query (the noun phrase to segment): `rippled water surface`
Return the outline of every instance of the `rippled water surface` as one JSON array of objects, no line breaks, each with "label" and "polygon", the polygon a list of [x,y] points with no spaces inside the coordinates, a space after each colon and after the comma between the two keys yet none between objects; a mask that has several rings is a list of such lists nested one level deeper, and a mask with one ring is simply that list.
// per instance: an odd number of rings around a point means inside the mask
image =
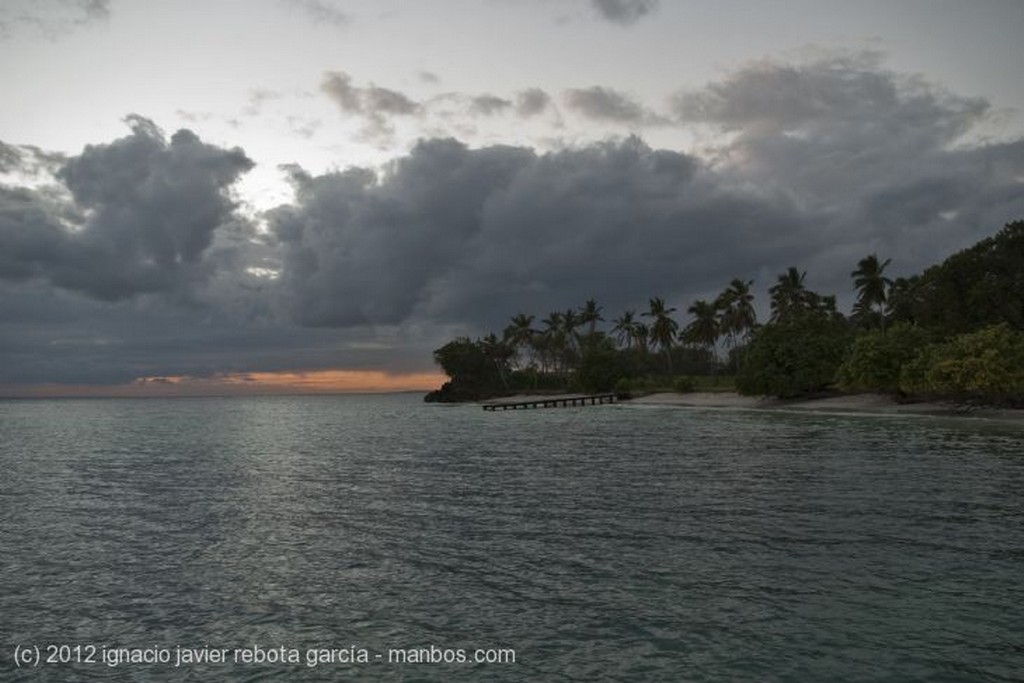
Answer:
[{"label": "rippled water surface", "polygon": [[[524,412],[485,413],[477,407],[426,406],[414,395],[227,399],[0,401],[0,680],[309,680],[688,681],[1020,681],[1024,677],[1024,427],[967,420],[775,414],[622,405]],[[514,650],[514,664],[389,663],[389,649],[439,651]],[[107,664],[99,661],[104,648],[167,650],[172,662]],[[234,663],[234,649],[294,649],[302,663]],[[367,663],[306,665],[310,649],[366,650]],[[173,666],[177,647],[227,649],[228,662]],[[76,650],[53,653],[68,664],[45,663],[50,644],[96,648],[94,663],[75,662]],[[42,663],[16,669],[15,646],[41,647]]]}]

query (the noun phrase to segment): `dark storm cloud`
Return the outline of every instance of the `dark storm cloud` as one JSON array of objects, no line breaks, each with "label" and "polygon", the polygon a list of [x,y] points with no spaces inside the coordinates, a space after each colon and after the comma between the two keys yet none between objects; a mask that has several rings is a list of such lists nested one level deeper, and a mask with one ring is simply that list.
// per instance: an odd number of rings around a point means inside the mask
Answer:
[{"label": "dark storm cloud", "polygon": [[340,365],[353,369],[390,367],[397,371],[429,365],[430,351],[443,341],[421,336],[405,345],[415,348],[408,358],[394,358],[387,348],[373,348],[369,342],[380,338],[366,331],[321,330],[232,318],[218,309],[174,306],[155,298],[139,301],[111,303],[90,299],[52,287],[37,279],[16,283],[0,281],[0,375],[0,396],[4,385],[46,382],[66,384],[127,384],[141,377],[177,376],[210,377],[220,373],[328,368]]},{"label": "dark storm cloud", "polygon": [[234,205],[226,191],[253,163],[239,150],[225,150],[201,142],[193,132],[181,129],[168,141],[151,121],[134,115],[127,119],[133,134],[108,144],[87,146],[81,155],[69,158],[56,176],[70,194],[70,201],[61,202],[44,192],[20,188],[4,188],[0,196],[0,250],[6,255],[0,263],[0,279],[43,278],[55,285],[101,299],[118,300],[149,292],[184,292],[209,275],[208,264],[203,262],[203,253],[212,243],[215,229],[234,220]]},{"label": "dark storm cloud", "polygon": [[[971,146],[961,139],[985,119],[987,101],[957,96],[922,80],[885,71],[873,55],[855,55],[793,65],[760,62],[704,89],[678,95],[673,104],[680,125],[702,124],[732,134],[711,161],[647,147],[637,140],[597,144],[546,154],[519,148],[497,147],[472,150],[454,141],[423,142],[382,177],[363,171],[304,178],[296,205],[282,208],[272,222],[285,250],[282,289],[303,323],[336,326],[417,319],[489,323],[512,312],[570,305],[595,295],[611,306],[641,305],[650,294],[666,295],[681,306],[738,276],[757,279],[762,292],[790,264],[809,271],[809,284],[849,299],[849,273],[862,256],[874,252],[893,259],[893,275],[918,271],[1024,215],[1022,142]],[[569,104],[592,115],[625,122],[651,120],[642,105],[601,88],[568,93]]]},{"label": "dark storm cloud", "polygon": [[472,153],[455,140],[422,142],[411,155],[397,162],[381,184],[371,171],[357,169],[315,177],[293,173],[297,194],[297,205],[278,208],[271,216],[271,224],[283,247],[285,266],[282,281],[292,299],[297,317],[304,324],[345,326],[369,323],[396,323],[408,318],[427,286],[479,231],[479,216],[484,203],[531,154],[527,150],[499,147]]},{"label": "dark storm cloud", "polygon": [[35,193],[28,189],[0,187],[0,279],[11,280],[22,280],[34,276],[44,268],[44,264],[58,260],[63,256],[64,232],[57,220],[51,215],[50,207]]},{"label": "dark storm cloud", "polygon": [[658,118],[630,96],[612,89],[599,86],[594,86],[587,88],[566,90],[563,95],[566,106],[584,116],[595,120],[637,124],[658,122]]},{"label": "dark storm cloud", "polygon": [[[719,188],[694,158],[674,152],[652,150],[636,139],[541,155],[524,148],[496,147],[473,150],[453,140],[424,141],[380,179],[366,170],[297,178],[298,202],[275,211],[270,222],[284,249],[283,287],[299,320],[304,324],[345,326],[372,323],[394,323],[417,317],[450,322],[493,320],[521,307],[565,306],[581,297],[597,296],[622,305],[668,289],[676,290],[710,275],[722,260],[744,273],[788,244],[776,236],[784,229],[801,227],[785,197],[752,197]],[[730,253],[717,255],[727,243]]]},{"label": "dark storm cloud", "polygon": [[605,20],[622,25],[629,25],[634,23],[639,19],[657,9],[660,0],[590,0],[594,8]]},{"label": "dark storm cloud", "polygon": [[366,123],[364,134],[368,137],[388,137],[393,133],[392,118],[396,116],[409,116],[419,113],[421,106],[403,93],[371,84],[367,86],[355,86],[350,76],[346,72],[332,71],[325,74],[320,89],[338,105],[342,112],[363,117]]}]

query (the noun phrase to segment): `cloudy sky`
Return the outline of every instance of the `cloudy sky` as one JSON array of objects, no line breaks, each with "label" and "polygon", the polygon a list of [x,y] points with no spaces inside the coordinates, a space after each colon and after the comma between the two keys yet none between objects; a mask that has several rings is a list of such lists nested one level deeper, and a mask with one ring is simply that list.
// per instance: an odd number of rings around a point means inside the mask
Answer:
[{"label": "cloudy sky", "polygon": [[518,311],[544,315],[597,298],[608,320],[659,295],[683,312],[697,298],[715,296],[734,276],[754,280],[762,315],[774,277],[792,264],[806,271],[810,287],[851,303],[850,270],[869,252],[892,259],[891,275],[910,275],[1024,216],[1024,4],[1016,0],[804,0],[705,2],[683,0],[234,0],[0,0],[0,374],[0,395],[110,395],[427,388],[439,383],[430,351],[454,336],[498,331]]}]

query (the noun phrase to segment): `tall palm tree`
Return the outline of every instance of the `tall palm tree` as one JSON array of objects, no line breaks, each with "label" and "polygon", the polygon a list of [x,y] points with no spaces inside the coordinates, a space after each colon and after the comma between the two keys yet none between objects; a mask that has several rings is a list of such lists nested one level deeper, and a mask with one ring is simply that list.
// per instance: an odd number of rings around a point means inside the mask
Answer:
[{"label": "tall palm tree", "polygon": [[545,331],[559,330],[562,328],[562,324],[563,313],[556,311],[552,311],[548,317],[541,321],[543,325],[545,325]]},{"label": "tall palm tree", "polygon": [[579,336],[576,330],[582,323],[581,317],[576,310],[569,308],[562,315],[562,324],[565,337],[567,341],[567,351],[576,351],[579,347]]},{"label": "tall palm tree", "polygon": [[877,305],[880,315],[881,328],[884,332],[886,294],[888,288],[892,286],[892,280],[883,275],[884,270],[890,263],[892,259],[887,259],[881,264],[876,254],[870,254],[859,261],[857,269],[851,272],[855,287],[858,292],[858,303],[861,309],[871,310]]},{"label": "tall palm tree", "polygon": [[886,303],[887,317],[891,321],[895,320],[915,323],[922,302],[921,285],[921,276],[915,275],[908,278],[897,277],[888,290]]},{"label": "tall palm tree", "polygon": [[649,311],[642,314],[653,319],[650,329],[651,340],[662,348],[666,356],[669,376],[671,377],[673,373],[671,354],[671,348],[678,329],[678,324],[669,316],[677,309],[667,307],[664,301],[657,296],[649,300]]},{"label": "tall palm tree", "polygon": [[627,310],[618,318],[613,321],[613,330],[620,344],[624,345],[627,349],[631,349],[635,338],[635,327],[636,323],[634,319],[635,315],[635,310]]},{"label": "tall palm tree", "polygon": [[508,390],[509,386],[505,370],[508,361],[514,353],[511,347],[497,338],[496,334],[490,333],[480,341],[481,347],[485,355],[494,365],[498,375],[505,389]]},{"label": "tall palm tree", "polygon": [[754,281],[750,280],[745,281],[737,278],[732,280],[723,294],[728,303],[728,313],[727,318],[728,328],[733,336],[745,340],[757,324],[757,318],[753,303],[754,297],[750,290]]},{"label": "tall palm tree", "polygon": [[786,320],[807,307],[807,292],[804,282],[807,272],[801,272],[795,267],[790,267],[785,273],[778,276],[777,283],[770,288],[769,292],[771,296],[771,321],[776,322],[781,322]]},{"label": "tall palm tree", "polygon": [[709,367],[713,370],[717,361],[715,348],[720,332],[720,322],[716,305],[703,300],[696,300],[686,311],[693,316],[693,320],[683,329],[681,336],[686,342],[704,349],[708,356]]},{"label": "tall palm tree", "polygon": [[516,364],[518,368],[519,363],[518,359],[522,348],[530,349],[532,339],[536,332],[532,327],[534,316],[520,313],[510,318],[510,323],[506,328],[504,332],[504,340],[515,352]]},{"label": "tall palm tree", "polygon": [[601,315],[601,308],[594,299],[588,299],[585,303],[583,307],[579,312],[579,319],[582,325],[588,325],[588,334],[592,336],[596,332],[596,323],[605,321]]},{"label": "tall palm tree", "polygon": [[646,354],[649,348],[649,344],[651,336],[649,327],[642,322],[636,322],[633,326],[633,337],[638,349],[642,354]]},{"label": "tall palm tree", "polygon": [[740,340],[745,342],[757,323],[756,312],[753,306],[753,295],[750,291],[753,280],[745,281],[737,278],[732,280],[725,290],[720,294],[715,303],[719,310],[719,319],[720,333],[725,335],[730,360]]},{"label": "tall palm tree", "polygon": [[548,317],[541,321],[545,328],[537,339],[545,368],[553,366],[556,373],[560,372],[559,365],[560,359],[564,357],[567,343],[562,312],[550,312]]}]

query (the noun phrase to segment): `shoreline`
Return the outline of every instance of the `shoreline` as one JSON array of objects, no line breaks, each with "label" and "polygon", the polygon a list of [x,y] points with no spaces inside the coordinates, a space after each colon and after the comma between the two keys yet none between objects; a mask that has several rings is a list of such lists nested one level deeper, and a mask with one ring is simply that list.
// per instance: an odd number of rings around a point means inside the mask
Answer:
[{"label": "shoreline", "polygon": [[799,412],[879,415],[907,415],[985,419],[1024,423],[1024,409],[978,407],[958,404],[931,402],[899,403],[887,395],[871,393],[846,395],[807,399],[784,399],[744,396],[734,392],[694,392],[685,394],[664,392],[624,400],[621,404],[670,406],[696,408],[724,408],[781,412]]}]

